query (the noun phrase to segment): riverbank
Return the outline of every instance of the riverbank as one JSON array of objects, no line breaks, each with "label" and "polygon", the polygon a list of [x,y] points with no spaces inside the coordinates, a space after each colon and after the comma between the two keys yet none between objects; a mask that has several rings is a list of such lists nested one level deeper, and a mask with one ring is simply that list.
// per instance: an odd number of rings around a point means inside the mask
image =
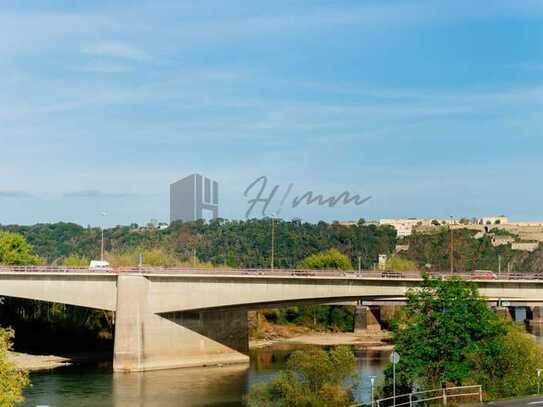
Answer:
[{"label": "riverbank", "polygon": [[57,355],[51,355],[35,354],[20,352],[8,352],[8,360],[13,362],[19,370],[36,371],[50,370],[75,364],[93,364],[110,361],[113,359],[113,353],[103,351],[89,352],[69,353]]},{"label": "riverbank", "polygon": [[278,344],[292,344],[322,346],[329,346],[348,345],[367,350],[393,350],[393,345],[390,344],[390,331],[368,332],[362,335],[349,332],[323,332],[311,330],[307,328],[295,326],[273,324],[273,326],[268,327],[268,333],[262,338],[251,338],[249,346],[254,349],[269,347]]},{"label": "riverbank", "polygon": [[59,367],[71,365],[73,362],[71,358],[52,355],[33,355],[25,353],[13,352],[8,352],[7,359],[15,364],[17,368],[21,370],[34,371],[51,370]]}]

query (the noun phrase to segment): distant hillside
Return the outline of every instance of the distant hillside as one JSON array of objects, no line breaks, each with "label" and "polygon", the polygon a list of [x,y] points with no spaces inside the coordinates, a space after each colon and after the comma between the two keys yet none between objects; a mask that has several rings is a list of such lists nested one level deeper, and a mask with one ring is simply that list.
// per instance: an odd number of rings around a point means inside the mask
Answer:
[{"label": "distant hillside", "polygon": [[[269,267],[271,250],[271,219],[242,221],[217,220],[208,222],[175,223],[163,230],[133,226],[120,226],[105,230],[105,249],[111,254],[116,256],[137,250],[159,249],[165,254],[181,261],[192,261],[195,254],[197,261],[233,267]],[[371,269],[378,261],[379,254],[393,255],[397,241],[396,232],[392,227],[360,224],[349,226],[320,222],[316,224],[278,220],[276,225],[275,267],[291,268],[308,256],[334,247],[349,257],[356,269],[360,257],[362,269]],[[510,245],[492,246],[491,235],[476,238],[476,231],[465,229],[455,229],[453,238],[455,271],[496,270],[501,257],[502,271],[531,272],[543,271],[543,248],[531,253],[512,250]],[[1,229],[22,233],[34,248],[35,253],[54,264],[61,264],[65,258],[71,255],[79,255],[90,259],[100,257],[100,228],[86,228],[70,223],[58,223],[27,226],[0,226]],[[402,252],[397,256],[414,262],[420,270],[450,270],[450,231],[445,226],[430,233],[415,233],[400,243],[409,245],[408,251]]]},{"label": "distant hillside", "polygon": [[[199,261],[234,267],[268,267],[270,263],[271,243],[271,219],[237,221],[217,220],[209,222],[176,223],[163,230],[122,226],[104,230],[106,251],[117,254],[137,248],[147,249],[158,248],[183,260],[189,260],[195,254]],[[331,248],[336,248],[353,259],[353,264],[357,264],[360,255],[362,268],[370,268],[377,262],[379,253],[393,253],[396,241],[396,231],[390,226],[356,225],[347,227],[323,222],[316,224],[278,220],[276,224],[276,237],[275,266],[280,267],[292,267],[309,255]],[[0,227],[2,229],[20,233],[32,244],[36,253],[51,263],[61,263],[65,257],[75,254],[91,258],[98,258],[100,248],[100,228],[86,228],[70,223],[57,223],[28,226],[13,225]]]}]

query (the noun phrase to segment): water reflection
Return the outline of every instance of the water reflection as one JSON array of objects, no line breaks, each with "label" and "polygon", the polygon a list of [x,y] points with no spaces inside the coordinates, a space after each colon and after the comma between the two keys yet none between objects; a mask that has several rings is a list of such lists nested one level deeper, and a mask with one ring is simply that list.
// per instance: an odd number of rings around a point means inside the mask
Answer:
[{"label": "water reflection", "polygon": [[246,387],[246,378],[249,367],[245,365],[236,366],[170,370],[130,374],[113,374],[113,406],[120,407],[147,406],[152,407],[195,406],[240,406],[241,397]]},{"label": "water reflection", "polygon": [[[284,368],[289,355],[305,346],[278,345],[273,348],[252,350],[250,365],[242,365],[219,367],[170,370],[127,374],[111,374],[111,365],[101,366],[74,366],[43,373],[37,373],[30,375],[34,386],[26,391],[27,400],[21,405],[31,407],[38,405],[90,407],[153,407],[157,406],[166,407],[180,406],[193,407],[241,407],[244,395],[253,384],[269,380],[280,370]],[[388,357],[388,352],[358,350],[354,348],[361,380],[357,385],[355,394],[358,400],[365,402],[369,401],[370,386],[368,377],[372,375],[381,376]]]}]

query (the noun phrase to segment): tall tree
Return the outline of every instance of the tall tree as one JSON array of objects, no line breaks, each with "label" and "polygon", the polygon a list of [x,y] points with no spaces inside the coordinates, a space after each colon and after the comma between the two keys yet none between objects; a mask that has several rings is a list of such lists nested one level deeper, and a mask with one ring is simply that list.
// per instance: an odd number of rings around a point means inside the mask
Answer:
[{"label": "tall tree", "polygon": [[20,402],[23,401],[22,391],[25,386],[29,385],[28,373],[18,370],[14,364],[7,359],[8,352],[11,348],[11,341],[13,337],[13,331],[8,329],[0,329],[0,407],[11,407]]},{"label": "tall tree", "polygon": [[43,261],[39,257],[34,255],[32,248],[22,235],[16,233],[6,232],[0,232],[0,264],[9,265],[32,265],[39,264]]}]

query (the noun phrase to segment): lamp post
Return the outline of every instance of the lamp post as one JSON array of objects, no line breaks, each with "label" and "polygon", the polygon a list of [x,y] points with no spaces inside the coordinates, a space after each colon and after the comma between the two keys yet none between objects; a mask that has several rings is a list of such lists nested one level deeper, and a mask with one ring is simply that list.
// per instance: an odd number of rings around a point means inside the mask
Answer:
[{"label": "lamp post", "polygon": [[[103,220],[102,219],[101,225],[101,261],[104,261],[104,224]],[[108,214],[105,212],[101,212],[102,217],[104,218]]]},{"label": "lamp post", "polygon": [[453,216],[450,216],[451,220],[449,227],[450,228],[451,236],[451,244],[450,263],[450,268],[451,274],[454,273],[454,234],[452,226],[453,224]]},{"label": "lamp post", "polygon": [[540,394],[540,390],[541,378],[542,369],[537,368],[537,385],[538,391],[537,389],[537,394]]},{"label": "lamp post", "polygon": [[374,407],[374,385],[376,376],[369,376],[371,384],[371,407]]},{"label": "lamp post", "polygon": [[393,407],[397,406],[396,405],[396,365],[400,360],[400,355],[395,351],[393,351],[390,356],[390,362],[392,363],[393,367]]},{"label": "lamp post", "polygon": [[274,267],[273,261],[274,263],[275,251],[275,219],[272,215],[272,251],[271,266],[272,272]]}]

